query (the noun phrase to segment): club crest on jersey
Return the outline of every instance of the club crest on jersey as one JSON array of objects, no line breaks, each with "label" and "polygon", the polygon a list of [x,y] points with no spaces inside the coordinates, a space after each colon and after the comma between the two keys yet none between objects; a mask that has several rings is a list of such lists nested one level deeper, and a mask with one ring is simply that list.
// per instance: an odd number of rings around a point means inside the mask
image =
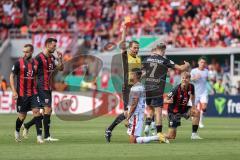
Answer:
[{"label": "club crest on jersey", "polygon": [[45,103],[48,103],[49,101],[49,99],[45,99]]}]

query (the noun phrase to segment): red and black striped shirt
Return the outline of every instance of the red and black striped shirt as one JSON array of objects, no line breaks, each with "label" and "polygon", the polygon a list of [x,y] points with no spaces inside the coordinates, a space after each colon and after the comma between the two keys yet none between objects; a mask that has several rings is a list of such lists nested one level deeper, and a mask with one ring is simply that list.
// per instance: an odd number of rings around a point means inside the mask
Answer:
[{"label": "red and black striped shirt", "polygon": [[55,57],[52,55],[48,57],[43,53],[42,52],[38,54],[35,59],[37,60],[38,64],[39,64],[38,69],[37,83],[38,89],[42,90],[51,91],[52,89],[52,85],[51,80],[52,82],[53,73],[56,67],[55,62]]},{"label": "red and black striped shirt", "polygon": [[36,77],[38,69],[38,63],[37,61],[33,59],[29,60],[24,60],[24,58],[19,58],[17,62],[13,65],[12,70],[12,71],[17,77],[17,90],[18,96],[22,97],[27,96],[31,96],[38,93],[36,88],[37,86]]},{"label": "red and black striped shirt", "polygon": [[173,99],[173,103],[169,105],[168,110],[168,112],[175,113],[184,113],[186,111],[188,102],[190,98],[190,95],[195,95],[194,86],[194,85],[190,83],[187,88],[188,89],[183,89],[181,86],[181,84],[177,85],[168,95],[168,97]]}]

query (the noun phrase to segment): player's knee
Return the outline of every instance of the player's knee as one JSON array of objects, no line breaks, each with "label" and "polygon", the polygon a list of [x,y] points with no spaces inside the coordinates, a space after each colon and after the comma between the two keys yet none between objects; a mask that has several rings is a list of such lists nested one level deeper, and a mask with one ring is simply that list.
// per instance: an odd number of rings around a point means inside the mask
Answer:
[{"label": "player's knee", "polygon": [[45,107],[44,110],[44,114],[51,114],[52,112],[52,111],[51,107]]},{"label": "player's knee", "polygon": [[169,139],[175,139],[176,137],[176,135],[174,134],[170,134],[168,138]]},{"label": "player's knee", "polygon": [[32,112],[33,112],[33,116],[40,116],[41,114],[39,109],[33,109]]},{"label": "player's knee", "polygon": [[24,121],[26,117],[26,114],[19,114],[18,117],[21,121]]}]

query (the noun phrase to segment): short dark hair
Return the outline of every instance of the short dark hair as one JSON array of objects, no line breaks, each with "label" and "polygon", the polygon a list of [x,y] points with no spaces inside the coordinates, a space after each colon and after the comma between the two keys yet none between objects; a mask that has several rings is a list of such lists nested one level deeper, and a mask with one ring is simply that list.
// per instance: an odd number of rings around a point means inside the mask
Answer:
[{"label": "short dark hair", "polygon": [[34,48],[32,44],[25,44],[24,47],[25,48],[29,47],[31,50],[32,52],[34,49]]},{"label": "short dark hair", "polygon": [[133,68],[131,71],[137,75],[138,79],[140,79],[142,75],[142,72],[140,68]]},{"label": "short dark hair", "polygon": [[164,50],[166,49],[166,44],[162,42],[160,42],[156,47],[157,49]]},{"label": "short dark hair", "polygon": [[129,42],[129,47],[130,47],[134,44],[138,44],[139,46],[139,42],[135,40],[133,40]]},{"label": "short dark hair", "polygon": [[198,61],[203,60],[205,60],[207,63],[207,57],[206,56],[203,56],[199,57]]},{"label": "short dark hair", "polygon": [[55,42],[57,43],[57,39],[53,38],[47,38],[45,42],[45,46],[50,43]]}]

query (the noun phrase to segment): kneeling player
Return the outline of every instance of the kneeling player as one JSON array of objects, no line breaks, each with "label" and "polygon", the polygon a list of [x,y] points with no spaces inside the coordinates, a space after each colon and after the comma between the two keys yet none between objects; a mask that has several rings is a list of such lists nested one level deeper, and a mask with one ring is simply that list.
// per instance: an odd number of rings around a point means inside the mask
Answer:
[{"label": "kneeling player", "polygon": [[140,82],[141,75],[142,73],[140,69],[138,68],[134,68],[131,73],[131,77],[132,81],[134,84],[130,91],[129,98],[129,107],[128,116],[125,124],[128,128],[127,132],[129,136],[129,139],[130,143],[147,143],[151,141],[158,141],[168,143],[170,142],[161,133],[156,136],[145,137],[141,137],[141,135],[143,127],[144,120],[145,100],[145,91],[144,87]]},{"label": "kneeling player", "polygon": [[[181,75],[181,84],[177,85],[169,94],[165,99],[164,102],[170,104],[168,108],[169,126],[169,130],[166,136],[169,139],[176,139],[177,127],[181,125],[181,117],[183,117],[186,119],[190,118],[188,117],[193,117],[192,120],[192,134],[191,139],[201,139],[203,138],[199,137],[197,133],[200,115],[200,112],[199,112],[194,104],[195,100],[194,85],[190,83],[190,74],[187,72],[183,72]],[[191,107],[187,105],[189,100],[190,98],[192,102],[192,107]]]}]

